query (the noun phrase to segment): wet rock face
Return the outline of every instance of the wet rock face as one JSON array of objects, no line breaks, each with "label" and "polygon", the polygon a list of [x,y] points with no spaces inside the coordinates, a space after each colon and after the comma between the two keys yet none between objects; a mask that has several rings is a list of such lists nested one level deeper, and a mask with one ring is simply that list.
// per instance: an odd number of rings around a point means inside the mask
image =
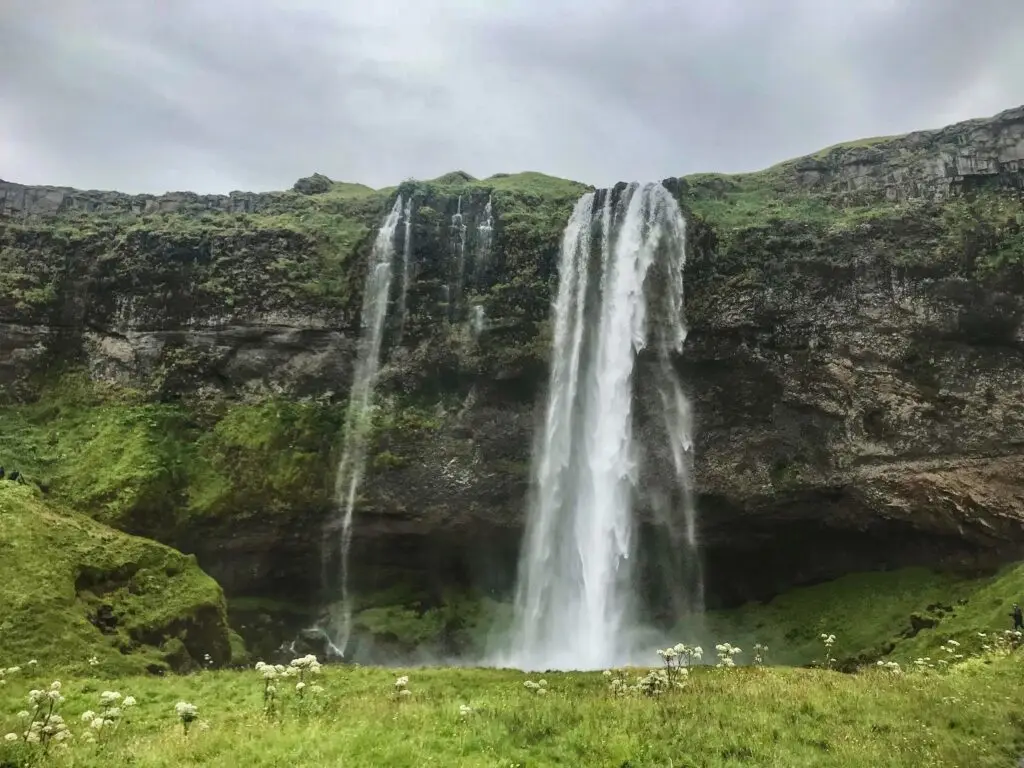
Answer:
[{"label": "wet rock face", "polygon": [[[851,223],[783,218],[736,227],[691,214],[685,297],[689,336],[677,365],[696,415],[695,475],[705,576],[711,602],[731,603],[857,570],[919,564],[979,569],[1024,554],[1024,275],[1012,257],[1024,114],[1013,110],[993,119],[863,147],[839,148],[786,166],[807,189],[877,201],[946,198],[887,210]],[[300,180],[297,192],[252,196],[251,213],[234,220],[241,197],[141,197],[0,185],[0,242],[0,385],[7,400],[31,397],[36,378],[59,363],[81,366],[97,381],[133,387],[193,420],[192,401],[255,404],[274,397],[344,406],[358,339],[362,280],[375,229],[394,197],[337,191],[324,176]],[[435,183],[406,182],[397,190],[410,205],[407,292],[395,273],[378,391],[380,406],[357,514],[352,553],[360,591],[379,590],[398,580],[416,584],[440,602],[447,587],[473,585],[500,594],[511,581],[529,488],[529,460],[551,352],[547,325],[562,228],[579,190],[528,183],[517,190],[455,176]],[[243,479],[254,486],[209,514],[189,513],[171,529],[143,504],[131,514],[131,532],[159,537],[191,553],[233,595],[305,598],[319,589],[321,569],[332,567],[330,476],[337,458],[328,439],[302,470],[322,482],[263,483],[258,472]],[[654,507],[673,495],[670,457],[647,447],[641,469],[641,559],[656,562],[654,541],[666,540]],[[982,221],[973,211],[955,219],[957,195],[995,183],[1007,208]],[[641,445],[657,426],[642,386],[647,358],[639,363],[636,419]],[[176,475],[176,492],[191,503],[205,471],[199,459]],[[265,443],[239,439],[220,460],[233,466]],[[174,203],[171,219],[104,219],[116,210],[135,216]],[[396,230],[397,267],[405,259],[405,219]],[[688,206],[691,185],[676,179],[667,185]],[[195,416],[194,440],[219,416]]]}]

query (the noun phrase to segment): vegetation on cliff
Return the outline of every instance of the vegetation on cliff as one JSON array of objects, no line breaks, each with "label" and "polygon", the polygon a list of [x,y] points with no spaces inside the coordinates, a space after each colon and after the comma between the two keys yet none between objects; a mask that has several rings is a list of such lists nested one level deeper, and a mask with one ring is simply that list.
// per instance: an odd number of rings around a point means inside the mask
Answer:
[{"label": "vegetation on cliff", "polygon": [[[322,523],[332,510],[332,477],[367,254],[379,222],[398,193],[411,201],[414,274],[403,323],[389,326],[369,472],[357,513],[373,517],[377,531],[403,531],[374,553],[392,556],[380,569],[409,582],[396,592],[365,594],[357,622],[370,637],[394,648],[471,646],[490,607],[466,589],[466,568],[427,568],[409,539],[439,530],[473,550],[483,541],[515,536],[525,495],[532,413],[550,352],[548,319],[562,228],[584,185],[529,172],[477,180],[461,172],[379,191],[314,175],[289,192],[212,199],[186,195],[142,199],[108,193],[76,193],[79,203],[0,222],[0,465],[21,470],[52,501],[106,524],[194,551],[238,594],[288,600],[309,596]],[[765,496],[787,499],[857,483],[833,473],[862,462],[948,453],[1009,451],[1018,411],[1000,400],[1016,391],[1010,362],[1018,346],[1024,273],[1024,209],[1012,178],[978,174],[953,182],[930,157],[967,141],[954,132],[944,138],[896,137],[844,145],[748,175],[699,174],[668,182],[689,214],[691,250],[685,291],[692,343],[708,344],[698,375],[716,367],[725,383],[705,390],[711,406],[701,411],[701,471],[713,461],[710,433],[734,461],[718,473],[752,522]],[[937,640],[926,630],[901,639],[911,616],[945,604],[943,625],[965,615],[952,601],[978,585],[958,578],[902,572],[849,579],[707,619],[735,639],[753,627],[798,664],[812,657],[818,627],[833,601],[864,617],[845,637],[850,658]],[[458,274],[452,217],[460,207],[468,223],[465,271]],[[1000,429],[966,436],[959,426],[985,408],[999,415]],[[872,389],[901,397],[867,405],[855,395]],[[978,375],[997,353],[1005,364],[985,383]],[[727,420],[730,414],[761,430],[754,440]],[[835,326],[852,318],[865,321],[844,337]],[[776,377],[805,376],[788,394]],[[481,229],[490,202],[494,225],[486,241]],[[424,574],[437,572],[451,583],[425,585]],[[438,546],[435,564],[459,559]],[[964,371],[980,395],[957,382]],[[487,523],[471,544],[468,529]],[[871,352],[850,353],[851,339]],[[886,365],[892,377],[869,379]],[[831,392],[811,402],[814,387]]]},{"label": "vegetation on cliff", "polygon": [[227,626],[225,601],[219,586],[197,566],[195,559],[151,541],[122,533],[83,516],[43,502],[33,488],[8,481],[0,481],[0,646],[0,657],[6,661],[35,659],[47,668],[86,672],[90,658],[114,675],[189,669],[205,663],[226,664],[231,658],[231,634]]}]

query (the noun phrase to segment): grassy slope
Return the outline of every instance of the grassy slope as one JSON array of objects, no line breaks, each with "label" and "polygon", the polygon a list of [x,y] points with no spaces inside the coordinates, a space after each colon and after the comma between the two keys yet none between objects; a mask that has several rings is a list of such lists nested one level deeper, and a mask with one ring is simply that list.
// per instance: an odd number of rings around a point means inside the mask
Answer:
[{"label": "grassy slope", "polygon": [[[140,672],[150,665],[165,668],[170,653],[175,667],[189,664],[181,642],[191,647],[194,658],[208,652],[223,663],[230,654],[223,595],[217,584],[200,570],[193,559],[161,545],[116,531],[79,514],[59,511],[41,501],[30,487],[2,480],[0,492],[0,659],[26,661],[30,656],[53,667],[84,670],[90,657],[97,656],[108,669],[121,673]],[[117,621],[116,631],[105,635],[86,618],[102,604],[110,604]],[[171,638],[162,650],[156,646]]]},{"label": "grassy slope", "polygon": [[[737,609],[708,613],[705,634],[712,642],[730,642],[748,651],[756,643],[767,644],[771,663],[808,664],[823,658],[820,634],[835,634],[837,638],[833,653],[837,658],[870,661],[884,656],[904,663],[920,656],[940,657],[939,648],[948,639],[955,639],[971,650],[978,650],[982,644],[977,632],[993,633],[1011,628],[1009,613],[1013,603],[1024,601],[1024,565],[1006,568],[990,578],[966,579],[920,569],[848,575],[832,582],[793,590],[763,604],[750,604]],[[915,615],[938,624],[911,633],[911,615]]]},{"label": "grassy slope", "polygon": [[[262,682],[255,672],[202,673],[191,677],[65,680],[63,712],[75,734],[63,764],[79,766],[281,765],[410,766],[702,766],[857,767],[942,765],[980,768],[1012,765],[1022,749],[1024,695],[1017,681],[1018,658],[999,658],[988,664],[968,662],[946,675],[916,674],[893,678],[874,670],[854,676],[822,671],[783,669],[699,669],[682,690],[655,699],[611,697],[601,674],[561,673],[546,675],[550,695],[541,697],[525,689],[526,674],[499,670],[333,668],[318,681],[325,689],[320,702],[305,714],[296,707],[290,683],[279,686],[285,709],[282,721],[268,723],[261,713]],[[79,714],[97,707],[98,692],[111,688],[136,697],[140,704],[110,745],[100,750],[83,742]],[[46,685],[53,676],[39,668],[12,676],[10,684],[0,689],[0,734],[15,727],[27,687]],[[181,699],[198,705],[200,721],[185,739],[174,717],[174,704]],[[401,703],[393,697],[395,674],[408,673],[411,696]],[[0,741],[0,764],[15,754],[14,748]],[[458,709],[464,703],[475,711],[463,718]]]}]

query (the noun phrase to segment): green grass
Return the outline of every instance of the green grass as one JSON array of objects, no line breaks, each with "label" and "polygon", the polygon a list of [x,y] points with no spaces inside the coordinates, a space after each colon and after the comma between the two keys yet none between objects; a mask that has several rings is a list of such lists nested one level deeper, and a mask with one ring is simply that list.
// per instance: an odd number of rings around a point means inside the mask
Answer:
[{"label": "green grass", "polygon": [[755,642],[767,645],[772,663],[805,665],[824,659],[820,634],[836,634],[835,657],[851,664],[885,658],[905,663],[922,656],[939,657],[942,644],[952,638],[971,650],[979,651],[983,643],[977,633],[994,633],[1011,628],[1010,612],[1013,602],[1024,602],[1024,563],[983,578],[967,578],[920,569],[854,574],[823,584],[791,590],[766,603],[753,603],[731,610],[709,612],[705,618],[705,635],[711,643],[728,641],[749,652]]},{"label": "green grass", "polygon": [[[605,679],[598,673],[546,673],[549,694],[541,697],[523,687],[527,674],[502,670],[330,668],[316,681],[325,688],[316,703],[300,709],[290,682],[279,683],[282,715],[269,721],[262,713],[262,681],[254,671],[202,673],[186,677],[107,677],[101,665],[91,678],[64,679],[62,711],[75,736],[55,764],[75,766],[349,766],[631,766],[755,766],[868,768],[931,765],[984,767],[1011,766],[1024,748],[1024,692],[1018,682],[1019,657],[965,663],[947,674],[910,674],[894,678],[872,669],[859,675],[781,668],[697,669],[682,689],[653,698],[610,696]],[[107,746],[100,748],[84,743],[79,715],[87,709],[97,710],[100,690],[135,696],[139,703]],[[12,676],[0,692],[0,734],[16,728],[28,687],[46,687],[54,676],[38,666]],[[185,737],[174,713],[175,702],[184,700],[198,706],[198,719]],[[0,765],[27,765],[17,747],[0,741]],[[403,701],[395,698],[393,681],[398,674],[409,674],[411,695]],[[460,705],[469,706],[474,712],[460,716]]]},{"label": "green grass", "polygon": [[[193,558],[149,540],[124,534],[81,515],[45,504],[33,488],[3,480],[0,489],[0,660],[36,658],[52,667],[81,670],[89,657],[97,656],[112,672],[139,672],[147,668],[187,667],[207,653],[224,664],[231,656],[224,597],[217,583],[201,571]],[[89,621],[103,604],[111,607],[116,624],[106,633]]]},{"label": "green grass", "polygon": [[[752,603],[733,610],[710,612],[706,615],[707,636],[727,641],[748,650],[755,642],[769,645],[771,660],[778,663],[807,664],[822,658],[821,633],[838,635],[835,653],[840,658],[877,658],[892,652],[891,647],[910,626],[910,617],[936,603],[953,603],[971,593],[978,583],[920,569],[908,569],[900,571],[852,574],[833,581],[784,593],[765,604]],[[980,627],[1006,627],[1004,622]]]}]

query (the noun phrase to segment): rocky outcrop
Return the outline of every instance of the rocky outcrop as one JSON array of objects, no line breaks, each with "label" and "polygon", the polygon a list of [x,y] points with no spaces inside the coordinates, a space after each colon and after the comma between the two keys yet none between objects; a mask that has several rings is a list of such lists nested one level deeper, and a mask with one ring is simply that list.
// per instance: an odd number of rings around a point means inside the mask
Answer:
[{"label": "rocky outcrop", "polygon": [[[858,570],[911,564],[980,569],[1024,555],[1024,290],[1020,156],[1024,111],[860,147],[839,148],[742,178],[667,181],[691,215],[685,308],[691,331],[678,365],[697,414],[696,478],[709,602],[730,603]],[[298,600],[317,593],[322,568],[331,568],[332,472],[358,328],[361,285],[375,229],[396,195],[332,186],[313,176],[293,192],[259,196],[241,216],[231,198],[187,198],[207,208],[153,216],[136,197],[62,191],[60,200],[20,187],[15,216],[0,225],[0,383],[8,400],[43,401],[4,410],[26,436],[0,448],[23,464],[33,460],[51,488],[99,517],[191,551],[230,594]],[[482,180],[457,173],[434,182],[405,182],[397,191],[410,206],[408,292],[394,281],[371,451],[356,518],[353,569],[360,594],[411,584],[426,606],[443,603],[454,586],[501,594],[512,578],[527,491],[530,450],[550,352],[547,322],[562,228],[581,186],[531,174]],[[674,549],[664,521],[678,500],[662,488],[667,456],[644,456],[643,559],[651,569]],[[56,365],[82,368],[113,391],[68,405],[47,380]],[[641,435],[657,426],[640,359],[636,416]],[[116,481],[93,482],[76,468],[90,455],[90,467],[117,467]],[[764,216],[749,208],[750,189],[766,197]],[[733,211],[730,194],[748,195],[742,219]],[[38,457],[38,445],[56,445],[63,458]],[[397,258],[405,255],[405,224],[398,227]]]},{"label": "rocky outcrop", "polygon": [[236,191],[226,195],[200,195],[189,192],[175,192],[157,196],[148,194],[131,195],[113,191],[81,190],[65,187],[43,186],[28,186],[0,179],[0,216],[20,218],[27,217],[53,217],[75,213],[84,214],[110,214],[133,215],[182,212],[195,213],[214,211],[249,213],[262,210],[283,197],[284,193],[253,193]]},{"label": "rocky outcrop", "polygon": [[1002,186],[1024,189],[1024,107],[1016,107],[989,118],[971,120],[936,130],[917,131],[903,136],[865,140],[837,146],[783,165],[778,170],[804,189],[835,194],[852,199],[871,199],[881,196],[892,201],[908,201],[918,199],[940,200],[984,186]]}]

